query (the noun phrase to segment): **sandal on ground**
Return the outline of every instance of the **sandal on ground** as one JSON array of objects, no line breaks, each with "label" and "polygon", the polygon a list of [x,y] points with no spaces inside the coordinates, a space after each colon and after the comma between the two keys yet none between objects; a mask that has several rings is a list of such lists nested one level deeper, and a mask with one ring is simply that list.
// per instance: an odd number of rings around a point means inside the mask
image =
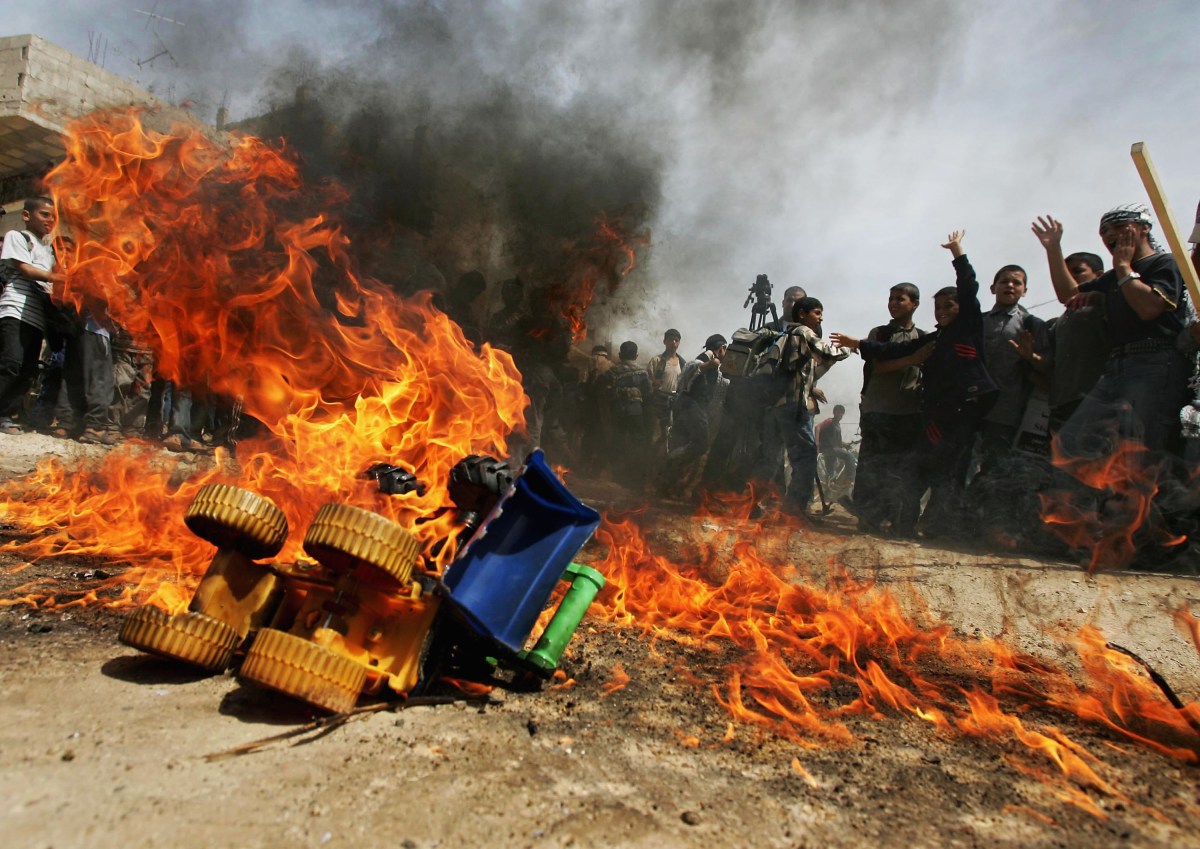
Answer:
[{"label": "sandal on ground", "polygon": [[78,441],[83,444],[94,444],[110,446],[116,444],[117,440],[114,436],[106,432],[93,429],[87,429],[78,437]]},{"label": "sandal on ground", "polygon": [[11,422],[0,423],[0,433],[11,435],[19,435],[25,432],[20,425],[10,421]]}]

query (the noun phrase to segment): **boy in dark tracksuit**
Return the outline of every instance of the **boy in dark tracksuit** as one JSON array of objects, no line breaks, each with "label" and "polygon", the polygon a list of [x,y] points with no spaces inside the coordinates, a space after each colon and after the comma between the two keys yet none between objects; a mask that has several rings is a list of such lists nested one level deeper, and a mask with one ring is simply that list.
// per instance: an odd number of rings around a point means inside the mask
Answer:
[{"label": "boy in dark tracksuit", "polygon": [[[922,408],[923,432],[917,447],[917,482],[901,498],[919,501],[927,487],[932,493],[921,522],[926,536],[940,536],[959,532],[963,511],[963,494],[976,429],[997,397],[997,387],[983,360],[983,318],[978,298],[979,282],[960,244],[965,232],[956,230],[942,246],[952,252],[957,286],[940,290],[935,296],[936,331],[926,336],[903,342],[871,342],[832,333],[834,343],[859,350],[866,361],[903,359],[922,366]],[[897,528],[898,534],[913,535],[916,528]],[[901,515],[915,515],[915,510],[902,510]]]}]

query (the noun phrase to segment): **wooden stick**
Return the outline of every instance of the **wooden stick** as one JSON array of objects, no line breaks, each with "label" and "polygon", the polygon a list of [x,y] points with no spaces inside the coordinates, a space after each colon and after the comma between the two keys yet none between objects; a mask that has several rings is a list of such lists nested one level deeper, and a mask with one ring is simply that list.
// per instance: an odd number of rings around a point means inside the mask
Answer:
[{"label": "wooden stick", "polygon": [[255,752],[273,743],[297,737],[312,732],[317,732],[310,740],[324,736],[340,727],[354,717],[381,711],[397,711],[412,707],[450,704],[460,702],[479,704],[492,704],[488,696],[415,696],[399,701],[381,702],[354,708],[349,711],[324,717],[276,735],[263,738],[222,751],[202,756],[205,761],[212,762]]},{"label": "wooden stick", "polygon": [[1132,145],[1131,154],[1171,251],[1175,258],[1191,298],[1193,305],[1200,309],[1200,280],[1193,265],[1161,187],[1158,177],[1144,142],[1137,142]]},{"label": "wooden stick", "polygon": [[1146,672],[1174,708],[1180,712],[1191,727],[1200,733],[1200,725],[1192,716],[1164,678],[1140,656],[1130,650],[1112,642],[1107,642],[1106,647],[1126,655],[1142,666]]}]

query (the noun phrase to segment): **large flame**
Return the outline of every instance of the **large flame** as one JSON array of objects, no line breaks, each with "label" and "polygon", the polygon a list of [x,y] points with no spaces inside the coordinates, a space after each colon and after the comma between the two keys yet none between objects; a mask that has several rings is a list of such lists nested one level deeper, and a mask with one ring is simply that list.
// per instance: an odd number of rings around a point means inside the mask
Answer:
[{"label": "large flame", "polygon": [[[329,213],[340,198],[335,188],[306,186],[292,157],[251,137],[214,138],[196,126],[178,124],[157,133],[134,111],[92,114],[68,128],[66,159],[47,176],[67,241],[65,299],[85,307],[104,304],[113,320],[154,351],[159,374],[186,387],[242,400],[245,412],[263,423],[267,435],[240,444],[237,461],[179,480],[172,467],[150,463],[137,448],[112,452],[98,469],[67,471],[52,462],[4,490],[3,516],[23,526],[46,529],[46,534],[12,547],[27,557],[56,553],[100,553],[136,564],[147,590],[168,608],[184,603],[210,552],[187,535],[180,517],[199,486],[216,479],[234,482],[272,498],[301,533],[321,503],[344,500],[386,514],[417,533],[435,559],[449,555],[433,544],[451,532],[446,485],[448,469],[469,453],[505,453],[507,434],[523,423],[524,394],[510,356],[485,345],[477,352],[427,295],[402,300],[380,282],[357,277],[348,251],[350,240]],[[429,487],[426,496],[382,497],[361,472],[380,460],[410,468]],[[298,554],[298,532],[282,556]],[[181,582],[174,590],[160,583],[164,577]]]},{"label": "large flame", "polygon": [[[240,445],[236,464],[225,455],[204,468],[184,470],[142,445],[113,451],[96,467],[68,468],[53,460],[0,490],[3,518],[38,534],[5,547],[16,556],[93,555],[131,564],[121,577],[67,601],[43,586],[24,601],[42,605],[151,601],[173,610],[184,606],[212,551],[185,532],[180,516],[200,486],[217,480],[234,482],[267,495],[285,511],[292,529],[303,529],[319,504],[342,500],[387,514],[419,534],[433,560],[447,556],[434,545],[450,531],[445,482],[449,468],[468,453],[504,453],[507,433],[520,424],[525,400],[511,358],[486,346],[477,352],[425,296],[402,301],[377,282],[355,275],[348,240],[329,213],[340,198],[333,187],[306,188],[291,157],[252,138],[215,139],[191,125],[152,132],[134,112],[91,116],[69,130],[67,159],[48,178],[70,236],[68,298],[82,305],[105,303],[113,318],[156,352],[161,373],[186,385],[240,398],[268,434]],[[772,566],[794,527],[748,521],[749,501],[723,520],[737,536],[679,556],[696,564],[687,567],[652,552],[634,517],[608,517],[597,537],[610,587],[592,609],[615,622],[700,645],[729,644],[740,654],[713,693],[736,721],[765,727],[807,746],[854,741],[852,717],[910,716],[940,731],[1017,741],[1016,765],[1056,784],[1063,799],[1103,816],[1096,796],[1124,799],[1104,761],[1050,723],[1055,716],[1083,718],[1144,747],[1188,763],[1200,762],[1200,706],[1171,707],[1130,658],[1109,648],[1097,630],[1085,629],[1076,636],[1085,684],[1063,670],[987,640],[967,640],[907,614],[891,595],[835,569],[832,580],[815,584],[793,566]],[[382,497],[360,472],[380,459],[410,467],[430,487],[426,496]],[[1182,609],[1176,616],[1200,647],[1196,617]],[[617,694],[630,678],[617,668],[603,692]],[[619,264],[588,279],[622,276],[630,266]],[[627,243],[608,240],[605,256],[620,256]],[[298,554],[298,533],[282,556]]]},{"label": "large flame", "polygon": [[[607,550],[599,567],[613,585],[593,608],[599,616],[652,633],[704,644],[729,643],[741,651],[722,682],[713,682],[714,695],[736,720],[768,728],[805,746],[854,741],[849,717],[912,716],[942,732],[1014,740],[1022,745],[1013,764],[1056,785],[1062,799],[1103,817],[1094,794],[1126,801],[1100,759],[1050,723],[1054,716],[1081,718],[1161,754],[1191,764],[1200,763],[1200,704],[1174,708],[1131,658],[1109,648],[1098,630],[1085,627],[1074,639],[1086,683],[1080,684],[1064,669],[1015,652],[996,641],[959,639],[948,626],[923,622],[906,613],[892,594],[856,580],[834,565],[831,579],[817,583],[795,566],[772,566],[764,552],[783,552],[795,527],[782,523],[770,527],[746,520],[745,510],[739,517],[722,516],[726,536],[688,552],[696,564],[687,568],[653,552],[634,517],[608,517],[597,538]],[[1194,618],[1181,611],[1179,623],[1194,628]],[[1055,766],[1049,773],[1038,766],[1039,760]],[[1036,708],[1041,722],[1029,715]]]}]

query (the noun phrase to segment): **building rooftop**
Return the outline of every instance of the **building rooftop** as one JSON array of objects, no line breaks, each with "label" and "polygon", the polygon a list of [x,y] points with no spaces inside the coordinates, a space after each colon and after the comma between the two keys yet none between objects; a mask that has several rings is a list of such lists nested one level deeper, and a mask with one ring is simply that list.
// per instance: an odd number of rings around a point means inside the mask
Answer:
[{"label": "building rooftop", "polygon": [[94,109],[129,104],[163,105],[153,95],[128,81],[35,35],[0,36],[0,203],[9,203],[26,195],[30,185],[64,155],[61,133],[68,123]]}]

